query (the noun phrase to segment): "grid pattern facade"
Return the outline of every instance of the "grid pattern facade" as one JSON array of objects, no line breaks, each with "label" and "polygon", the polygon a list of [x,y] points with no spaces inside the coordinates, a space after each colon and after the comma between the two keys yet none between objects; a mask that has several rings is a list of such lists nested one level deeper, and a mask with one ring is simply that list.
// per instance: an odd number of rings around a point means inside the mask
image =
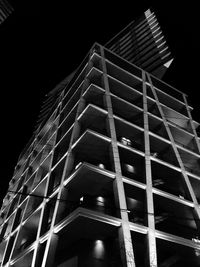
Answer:
[{"label": "grid pattern facade", "polygon": [[107,43],[106,43],[105,47],[109,49],[123,58],[157,77],[162,78],[170,64],[172,63],[173,59],[165,38],[163,34],[160,26],[154,12],[149,9],[139,18],[133,21],[115,36]]},{"label": "grid pattern facade", "polygon": [[200,219],[200,146],[197,134],[198,123],[191,118],[192,107],[188,104],[186,95],[125,60],[99,44],[95,44],[91,49],[75,74],[56,90],[55,105],[44,118],[43,124],[39,125],[32,140],[20,156],[1,209],[0,242],[0,258],[1,266],[25,267],[32,266],[55,267],[126,266],[130,267],[157,266],[189,266],[196,267],[200,265],[200,245],[199,241]]}]

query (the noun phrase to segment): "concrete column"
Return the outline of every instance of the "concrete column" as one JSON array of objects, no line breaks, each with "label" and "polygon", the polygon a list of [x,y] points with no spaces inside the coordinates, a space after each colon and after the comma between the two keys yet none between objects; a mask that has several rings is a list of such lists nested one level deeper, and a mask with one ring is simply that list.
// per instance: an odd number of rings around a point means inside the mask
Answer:
[{"label": "concrete column", "polygon": [[53,267],[55,266],[54,261],[55,263],[55,255],[58,242],[58,235],[54,234],[52,234],[50,242],[47,243],[47,245],[43,259],[42,266],[40,267]]},{"label": "concrete column", "polygon": [[[57,197],[58,199],[62,199],[63,195],[63,182],[67,175],[68,176],[73,166],[74,160],[74,156],[72,152],[72,145],[76,137],[77,138],[78,137],[80,130],[77,119],[79,115],[83,110],[85,106],[85,101],[82,96],[84,88],[83,86],[82,88],[80,88],[81,92],[80,101],[79,101],[73,128],[72,132],[69,146],[64,168],[62,175],[61,184]],[[55,222],[57,216],[59,216],[59,207],[60,201],[56,201],[54,212],[54,214],[52,220],[49,237],[48,236],[47,244],[44,256],[42,267],[53,267],[54,261],[55,251],[58,240],[58,236],[57,235],[53,233],[53,229]],[[67,194],[67,190],[65,193]]]},{"label": "concrete column", "polygon": [[200,143],[198,139],[197,133],[195,129],[193,121],[190,110],[188,104],[187,100],[185,95],[183,95],[184,100],[186,107],[189,119],[190,119],[190,123],[195,139],[198,150],[199,154],[200,152]]},{"label": "concrete column", "polygon": [[147,95],[146,88],[146,75],[144,71],[142,71],[143,89],[143,107],[144,111],[143,115],[144,121],[144,133],[145,155],[145,159],[146,181],[146,194],[147,214],[148,228],[147,248],[148,246],[147,253],[148,253],[147,258],[148,266],[152,267],[156,267],[157,265],[157,257],[156,246],[155,229],[154,208],[153,198],[152,183],[152,173],[151,169],[150,150],[149,128],[148,115]]},{"label": "concrete column", "polygon": [[55,223],[59,222],[62,218],[63,220],[63,215],[67,208],[70,203],[67,202],[68,192],[68,188],[64,187],[62,190],[62,191],[60,195],[60,200],[58,204],[58,208],[56,216],[56,221]]},{"label": "concrete column", "polygon": [[111,147],[113,163],[114,169],[116,176],[113,186],[114,193],[116,205],[119,210],[120,215],[122,220],[121,226],[119,230],[119,241],[121,256],[123,267],[135,267],[135,262],[132,244],[131,234],[130,231],[127,210],[126,200],[124,188],[121,171],[121,167],[120,163],[118,147],[113,115],[112,105],[111,100],[108,80],[105,60],[103,47],[101,47],[102,66],[103,74],[103,82],[105,90],[104,102],[108,112],[108,129],[110,133],[111,141]]},{"label": "concrete column", "polygon": [[186,171],[183,163],[178,150],[175,143],[174,139],[167,121],[166,119],[160,103],[155,89],[151,80],[151,78],[149,74],[147,73],[148,80],[151,86],[151,88],[153,95],[155,99],[164,124],[170,140],[171,141],[171,145],[172,147],[178,162],[182,172],[182,174],[186,184],[192,200],[194,204],[195,214],[194,212],[194,217],[197,218],[197,221],[200,221],[200,211],[198,203],[192,187],[189,179],[186,173]]}]

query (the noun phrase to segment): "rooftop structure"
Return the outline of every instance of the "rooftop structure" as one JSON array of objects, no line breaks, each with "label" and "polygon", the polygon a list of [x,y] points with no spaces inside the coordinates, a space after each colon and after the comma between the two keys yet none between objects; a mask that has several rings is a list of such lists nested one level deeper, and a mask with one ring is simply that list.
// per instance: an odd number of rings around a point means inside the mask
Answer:
[{"label": "rooftop structure", "polygon": [[106,47],[126,60],[134,64],[148,72],[159,78],[163,77],[166,71],[172,63],[173,59],[165,38],[162,32],[161,28],[154,12],[148,9],[143,15],[129,24],[115,36],[111,40],[106,43],[105,47]]}]

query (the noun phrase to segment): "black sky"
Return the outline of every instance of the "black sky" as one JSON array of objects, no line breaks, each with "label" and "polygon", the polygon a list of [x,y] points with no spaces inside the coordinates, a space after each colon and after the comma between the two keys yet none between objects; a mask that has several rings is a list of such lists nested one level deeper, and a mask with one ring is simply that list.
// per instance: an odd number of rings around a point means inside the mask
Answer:
[{"label": "black sky", "polygon": [[198,81],[199,75],[197,65],[200,45],[198,23],[198,7],[189,5],[189,1],[181,1],[179,6],[173,3],[177,1],[107,1],[75,1],[69,4],[70,1],[62,1],[68,4],[56,2],[44,6],[38,1],[27,0],[15,1],[9,1],[14,5],[15,12],[0,27],[0,48],[1,54],[0,58],[1,66],[0,75],[2,127],[1,162],[0,197],[4,196],[8,182],[11,178],[18,156],[25,145],[31,137],[41,104],[45,95],[49,90],[78,66],[95,41],[104,44],[131,21],[151,6],[155,9],[157,16],[175,59],[166,76],[166,81],[178,89],[187,93],[192,104],[195,108],[194,117],[198,121],[199,104],[198,93]]}]

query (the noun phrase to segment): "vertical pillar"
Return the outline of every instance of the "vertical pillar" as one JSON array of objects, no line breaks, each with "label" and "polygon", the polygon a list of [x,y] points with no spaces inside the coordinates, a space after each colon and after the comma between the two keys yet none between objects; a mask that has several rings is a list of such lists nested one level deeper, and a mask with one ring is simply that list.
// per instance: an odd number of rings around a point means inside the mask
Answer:
[{"label": "vertical pillar", "polygon": [[142,71],[143,91],[143,106],[144,130],[144,134],[145,156],[145,160],[146,182],[146,198],[147,210],[148,232],[148,240],[147,238],[148,247],[147,254],[148,252],[147,258],[148,266],[152,267],[156,267],[157,265],[157,257],[156,246],[155,229],[154,208],[153,200],[152,181],[151,163],[150,156],[150,145],[149,132],[148,111],[147,99],[146,84],[146,75],[144,71]]},{"label": "vertical pillar", "polygon": [[186,107],[188,115],[190,122],[191,127],[194,135],[198,150],[199,154],[200,152],[200,143],[198,139],[198,138],[194,125],[193,121],[189,107],[187,100],[185,95],[183,95],[184,100]]},{"label": "vertical pillar", "polygon": [[[196,143],[199,154],[200,154],[200,143],[198,139],[197,133],[195,129],[193,121],[189,107],[187,100],[185,95],[183,95],[184,100],[186,107],[190,123],[194,136]],[[199,204],[197,200],[193,189],[191,185],[191,189],[195,197],[195,201],[194,204],[197,215],[196,214],[197,219],[197,223],[195,224],[197,224],[199,235],[200,233],[200,213]]]},{"label": "vertical pillar", "polygon": [[[150,75],[147,72],[147,76],[150,84],[151,85],[151,89],[161,116],[170,140],[171,141],[171,145],[176,156],[178,162],[184,179],[188,189],[190,195],[193,202],[195,211],[194,216],[197,220],[195,221],[199,222],[200,220],[200,211],[198,203],[192,187],[190,181],[188,177],[183,163],[178,150],[175,143],[174,139],[167,121],[166,119],[160,103],[155,89],[152,82]],[[198,226],[198,223],[197,224]]]},{"label": "vertical pillar", "polygon": [[[82,94],[83,96],[84,88],[85,84],[80,88],[81,92],[80,99],[79,101],[75,119],[74,125],[71,136],[68,151],[68,153],[65,161],[64,168],[62,175],[61,184],[57,197],[59,200],[63,197],[62,193],[63,188],[62,186],[63,182],[70,172],[73,166],[74,158],[74,156],[72,152],[72,146],[74,141],[78,136],[80,132],[80,128],[77,119],[79,115],[83,110],[85,106],[85,99],[84,101]],[[58,242],[58,236],[56,236],[53,232],[53,228],[58,214],[59,217],[59,208],[60,202],[56,201],[55,207],[50,230],[49,231],[49,235],[43,261],[42,267],[53,267],[54,256],[57,242]],[[88,83],[87,78],[84,82]]]},{"label": "vertical pillar", "polygon": [[68,194],[69,189],[65,187],[64,187],[61,192],[60,197],[58,208],[55,221],[56,224],[58,220],[59,221],[63,219],[63,215],[69,207],[69,205],[72,203],[67,202]]},{"label": "vertical pillar", "polygon": [[123,267],[135,267],[135,262],[132,244],[131,234],[130,232],[128,216],[127,211],[126,201],[123,183],[121,171],[121,167],[120,163],[118,147],[113,115],[112,105],[111,100],[108,80],[107,75],[106,65],[103,47],[101,47],[102,68],[103,72],[103,80],[105,88],[105,104],[107,108],[108,114],[108,123],[111,139],[111,146],[113,161],[114,168],[116,176],[113,187],[116,203],[116,204],[119,209],[122,221],[121,227],[119,230],[119,236],[118,234],[119,239],[121,256]]},{"label": "vertical pillar", "polygon": [[48,250],[46,250],[44,255],[42,265],[41,267],[46,267],[44,266],[53,267],[55,266],[54,263],[56,250],[58,242],[58,235],[54,234],[52,234],[51,237],[48,248]]},{"label": "vertical pillar", "polygon": [[[63,92],[62,92],[59,97],[59,103],[57,107],[58,113],[58,122],[56,126],[56,132],[55,137],[53,141],[52,148],[53,146],[51,159],[48,167],[49,168],[49,172],[48,176],[45,190],[44,194],[43,203],[44,204],[41,210],[39,222],[37,235],[36,240],[36,244],[37,244],[33,254],[32,266],[37,266],[38,263],[36,262],[38,261],[37,256],[39,252],[39,245],[40,247],[39,241],[40,237],[40,233],[42,229],[43,218],[45,215],[45,205],[47,202],[46,197],[48,194],[48,189],[50,180],[50,176],[51,172],[50,170],[52,166],[53,161],[53,157],[56,143],[58,131],[58,129],[60,118],[60,112],[62,103],[63,95],[64,95]],[[54,119],[55,120],[56,116]],[[44,265],[44,262],[43,263]]]}]

